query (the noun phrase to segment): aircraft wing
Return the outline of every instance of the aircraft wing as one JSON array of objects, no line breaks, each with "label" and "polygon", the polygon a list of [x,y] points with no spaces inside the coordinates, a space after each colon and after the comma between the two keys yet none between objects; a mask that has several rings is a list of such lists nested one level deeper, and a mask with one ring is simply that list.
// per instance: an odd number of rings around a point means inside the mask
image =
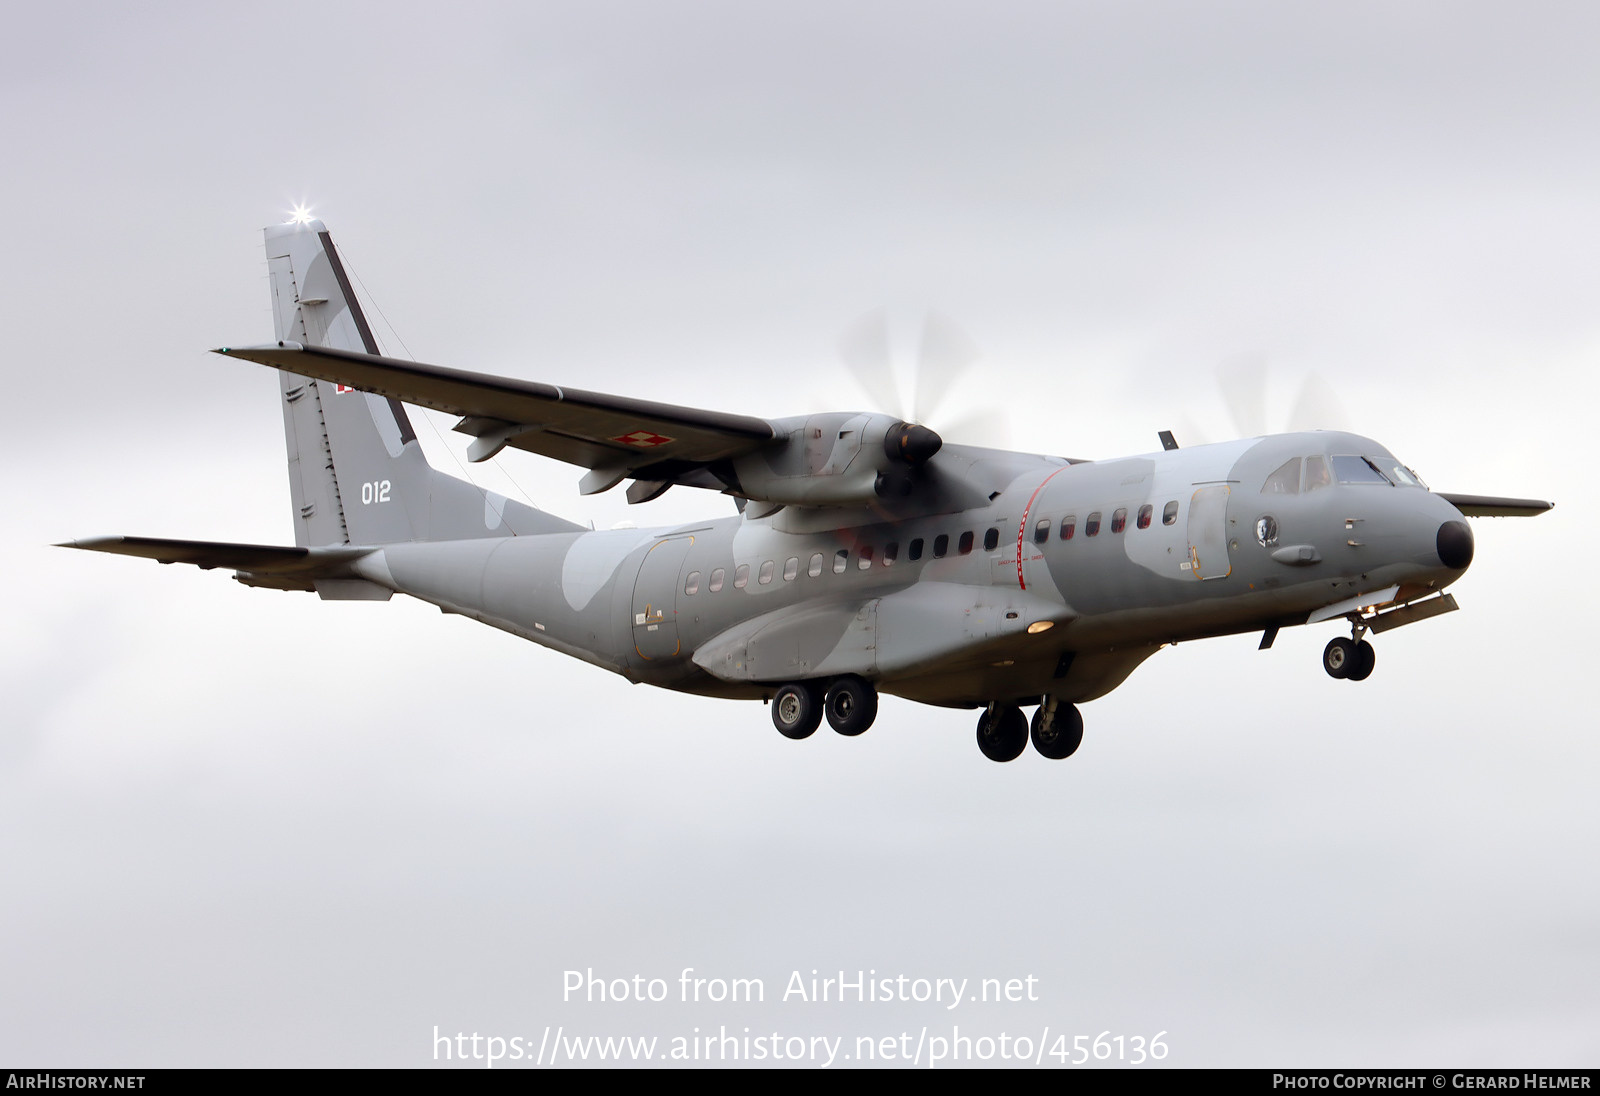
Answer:
[{"label": "aircraft wing", "polygon": [[1465,517],[1506,517],[1535,516],[1553,508],[1555,503],[1539,500],[1435,492],[1442,498],[1454,505]]},{"label": "aircraft wing", "polygon": [[[483,461],[508,445],[591,469],[583,488],[586,493],[603,490],[626,478],[693,483],[704,465],[748,453],[773,440],[777,433],[767,419],[691,408],[489,375],[350,351],[284,342],[259,346],[219,348],[216,352],[463,417],[454,429],[474,436],[468,458]],[[699,485],[721,487],[708,477]]]}]

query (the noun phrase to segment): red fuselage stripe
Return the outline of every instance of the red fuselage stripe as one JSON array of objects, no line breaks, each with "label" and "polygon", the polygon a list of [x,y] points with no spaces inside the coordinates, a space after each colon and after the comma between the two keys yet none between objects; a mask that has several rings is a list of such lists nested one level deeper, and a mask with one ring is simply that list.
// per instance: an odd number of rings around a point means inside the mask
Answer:
[{"label": "red fuselage stripe", "polygon": [[1043,489],[1053,477],[1065,469],[1058,468],[1043,480],[1035,490],[1024,509],[1020,523],[1017,541],[1017,569],[1019,588],[1025,591],[1026,587],[1023,567],[1024,559],[1024,544],[1031,508]]}]

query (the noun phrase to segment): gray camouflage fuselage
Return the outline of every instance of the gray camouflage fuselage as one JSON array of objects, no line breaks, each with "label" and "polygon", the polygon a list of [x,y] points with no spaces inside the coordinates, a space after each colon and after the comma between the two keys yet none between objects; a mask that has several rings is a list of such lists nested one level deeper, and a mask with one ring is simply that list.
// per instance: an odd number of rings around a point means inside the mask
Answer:
[{"label": "gray camouflage fuselage", "polygon": [[[1350,455],[1393,461],[1383,446],[1353,435],[1318,431],[1168,451],[1119,460],[1070,464],[1060,459],[948,446],[996,496],[982,508],[910,520],[860,523],[860,514],[807,512],[803,524],[787,509],[759,520],[742,516],[659,529],[627,529],[387,546],[353,565],[358,575],[651,685],[720,696],[758,698],[787,681],[859,673],[885,692],[929,703],[965,706],[1051,694],[1073,703],[1106,694],[1162,644],[1304,622],[1312,611],[1364,591],[1399,585],[1415,598],[1442,588],[1464,573],[1439,558],[1439,529],[1462,516],[1451,504],[1420,487],[1336,483],[1301,494],[1262,494],[1268,475],[1294,457]],[[1281,562],[1272,553],[1294,545],[1310,547],[1317,560]],[[1255,530],[1264,516],[1277,523],[1275,542],[1263,546]],[[940,536],[949,537],[942,558],[933,557]],[[1061,536],[1068,517],[1075,519],[1071,540]]]},{"label": "gray camouflage fuselage", "polygon": [[[1353,636],[1329,642],[1322,664],[1331,677],[1364,680],[1376,657],[1362,636],[1454,610],[1454,599],[1438,593],[1466,571],[1474,545],[1464,515],[1532,515],[1552,505],[1538,500],[1433,494],[1376,441],[1338,432],[1295,433],[1180,449],[1168,434],[1159,453],[1093,462],[947,444],[929,428],[876,413],[835,412],[769,420],[387,358],[380,351],[326,227],[307,220],[265,230],[275,342],[217,351],[279,370],[294,530],[294,547],[123,536],[72,542],[74,547],[231,569],[245,585],[316,592],[324,599],[381,600],[402,592],[649,685],[721,697],[771,699],[774,725],[790,739],[810,735],[823,715],[843,735],[870,727],[881,692],[936,705],[982,707],[977,740],[986,757],[1010,761],[1028,740],[1047,758],[1069,757],[1083,734],[1075,704],[1107,694],[1163,644],[1259,629],[1266,647],[1281,627],[1346,618]],[[629,502],[646,503],[674,485],[733,497],[737,515],[669,528],[592,531],[431,468],[401,402],[456,415],[470,461],[488,460],[509,446],[585,468],[578,489],[595,494],[626,482]],[[1022,706],[1037,705],[1030,731]]]}]

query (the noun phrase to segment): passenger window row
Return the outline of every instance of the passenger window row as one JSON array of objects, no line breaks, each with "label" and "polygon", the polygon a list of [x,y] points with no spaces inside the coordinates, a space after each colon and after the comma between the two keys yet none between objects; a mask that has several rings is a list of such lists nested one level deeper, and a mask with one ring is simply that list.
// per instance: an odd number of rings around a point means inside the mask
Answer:
[{"label": "passenger window row", "polygon": [[[1061,519],[1058,528],[1058,539],[1064,541],[1073,539],[1077,530],[1077,515],[1069,515]],[[1049,541],[1052,527],[1052,518],[1043,518],[1036,522],[1033,534],[1034,543],[1043,545]],[[1103,512],[1096,511],[1090,513],[1084,521],[1084,535],[1091,537],[1098,535],[1102,526]],[[1114,535],[1125,531],[1128,514],[1127,508],[1118,508],[1112,513],[1110,530]],[[1153,504],[1144,504],[1137,512],[1135,520],[1136,527],[1141,530],[1149,528],[1153,519]],[[1162,524],[1168,527],[1176,523],[1179,505],[1175,499],[1166,503],[1163,509]]]},{"label": "passenger window row", "polygon": [[[887,568],[899,560],[899,542],[888,542],[879,558],[874,547],[866,545],[856,551],[856,568],[862,571],[869,571],[876,560]],[[1066,515],[1057,525],[1059,541],[1073,540],[1077,528],[1077,515]],[[834,574],[843,574],[849,567],[850,549],[840,548],[834,552],[830,567]],[[1053,523],[1049,517],[1034,524],[1033,543],[1044,544],[1049,541]],[[933,537],[931,558],[942,558],[950,553],[950,537],[947,533]],[[823,573],[826,561],[825,553],[815,552],[810,557],[806,570],[808,577],[817,578]],[[1102,511],[1090,512],[1084,523],[1084,536],[1098,536],[1102,526]],[[1149,528],[1153,520],[1153,505],[1144,503],[1137,512],[1134,523],[1140,531]],[[907,559],[914,562],[922,559],[928,544],[919,536],[907,544]],[[1125,532],[1128,508],[1119,508],[1112,513],[1110,530],[1113,535]],[[956,549],[959,555],[973,552],[976,537],[972,530],[959,534]],[[784,582],[794,581],[799,575],[800,557],[790,557],[784,564],[782,576]],[[758,585],[769,585],[774,579],[775,563],[769,560],[760,565],[757,580]],[[1165,504],[1162,515],[1163,526],[1175,525],[1180,504],[1173,499]],[[1001,532],[996,526],[984,531],[983,550],[992,551],[998,547]],[[718,568],[711,572],[707,590],[714,593],[723,589],[726,569]],[[735,570],[733,585],[736,589],[747,588],[750,566],[741,564]],[[700,590],[701,572],[695,571],[687,575],[684,590],[685,595],[693,595]]]},{"label": "passenger window row", "polygon": [[[862,546],[856,553],[856,568],[861,571],[869,571],[877,561],[886,568],[899,560],[900,544],[892,541],[884,546],[881,557],[873,546]],[[849,567],[850,549],[840,548],[834,552],[830,567],[834,574],[843,574]],[[811,554],[806,569],[807,577],[816,578],[823,573],[826,557],[822,551]],[[949,534],[940,534],[933,539],[932,558],[941,558],[949,554],[950,540]],[[800,558],[795,555],[784,562],[782,578],[785,582],[793,581],[799,576]],[[727,576],[724,567],[711,571],[706,588],[711,593],[720,592]],[[775,560],[761,563],[757,576],[757,585],[768,585],[774,580]],[[957,543],[957,554],[966,555],[973,551],[976,536],[971,530],[960,534]],[[918,562],[923,556],[926,545],[924,537],[911,540],[907,546],[907,559]],[[750,565],[742,564],[735,569],[733,583],[734,589],[744,589],[749,585]],[[684,595],[694,595],[701,589],[702,573],[694,570],[685,578]],[[983,543],[986,552],[999,547],[1000,529],[993,527],[985,531]]]}]

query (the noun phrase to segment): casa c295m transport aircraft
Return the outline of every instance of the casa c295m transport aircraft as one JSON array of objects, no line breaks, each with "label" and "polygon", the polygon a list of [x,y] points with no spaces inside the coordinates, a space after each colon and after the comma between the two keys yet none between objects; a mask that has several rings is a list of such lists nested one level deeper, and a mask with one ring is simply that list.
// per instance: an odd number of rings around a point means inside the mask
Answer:
[{"label": "casa c295m transport aircraft", "polygon": [[[841,412],[772,419],[694,409],[382,357],[327,229],[307,216],[265,230],[276,341],[216,352],[280,370],[295,547],[118,536],[79,540],[66,546],[232,570],[244,585],[315,592],[323,599],[383,600],[402,592],[649,685],[717,697],[766,701],[780,733],[804,739],[824,720],[844,736],[869,729],[882,692],[933,705],[978,709],[977,744],[988,759],[1011,761],[1031,742],[1043,757],[1067,758],[1083,739],[1081,704],[1109,693],[1164,644],[1256,631],[1267,648],[1281,627],[1344,620],[1351,632],[1327,643],[1322,666],[1334,679],[1365,680],[1376,659],[1367,636],[1455,610],[1446,588],[1467,571],[1475,544],[1466,517],[1535,515],[1551,508],[1545,501],[1435,493],[1377,441],[1342,432],[1291,433],[1182,448],[1164,431],[1162,451],[1114,460],[1078,460],[945,443],[933,430],[888,414]],[[584,467],[580,492],[604,492],[626,481],[629,502],[647,502],[676,484],[732,495],[736,513],[674,528],[590,530],[430,468],[402,402],[456,415],[473,462],[514,447]]]}]

